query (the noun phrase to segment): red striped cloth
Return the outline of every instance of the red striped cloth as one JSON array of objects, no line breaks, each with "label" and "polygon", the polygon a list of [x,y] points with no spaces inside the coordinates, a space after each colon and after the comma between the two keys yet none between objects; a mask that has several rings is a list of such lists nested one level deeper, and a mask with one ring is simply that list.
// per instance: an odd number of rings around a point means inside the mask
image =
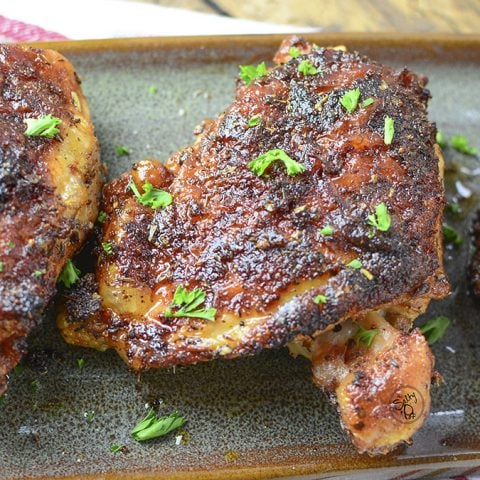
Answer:
[{"label": "red striped cloth", "polygon": [[0,15],[0,42],[26,42],[37,41],[60,40],[67,39],[64,35],[54,32],[48,31],[38,26],[7,18]]}]

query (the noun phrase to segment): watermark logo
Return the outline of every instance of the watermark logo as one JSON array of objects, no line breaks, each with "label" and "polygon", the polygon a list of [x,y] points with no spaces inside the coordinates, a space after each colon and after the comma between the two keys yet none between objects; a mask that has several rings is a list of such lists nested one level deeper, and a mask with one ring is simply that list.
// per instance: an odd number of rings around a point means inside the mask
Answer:
[{"label": "watermark logo", "polygon": [[424,399],[421,394],[416,388],[409,386],[403,386],[396,391],[392,399],[391,403],[395,418],[403,423],[411,423],[421,418],[425,407]]}]

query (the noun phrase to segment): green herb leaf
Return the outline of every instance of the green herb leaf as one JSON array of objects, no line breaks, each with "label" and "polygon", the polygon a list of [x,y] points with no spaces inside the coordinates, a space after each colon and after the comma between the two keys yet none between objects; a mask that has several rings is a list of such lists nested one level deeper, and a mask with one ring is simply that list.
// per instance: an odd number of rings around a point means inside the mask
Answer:
[{"label": "green herb leaf", "polygon": [[363,267],[362,263],[359,259],[355,259],[353,260],[347,264],[346,265],[346,266],[354,269],[359,269]]},{"label": "green herb leaf", "polygon": [[161,207],[163,208],[168,206],[172,203],[173,199],[171,194],[163,190],[154,188],[152,184],[149,182],[144,183],[143,186],[144,193],[141,195],[135,184],[133,182],[128,186],[132,191],[137,199],[142,205],[149,206],[154,209]]},{"label": "green herb leaf", "polygon": [[268,71],[264,62],[263,62],[256,66],[252,65],[242,65],[238,68],[240,68],[240,73],[239,75],[244,84],[248,86],[256,79],[263,76],[267,75]]},{"label": "green herb leaf", "polygon": [[68,260],[63,269],[58,279],[58,282],[62,282],[65,286],[65,287],[70,288],[73,284],[77,282],[79,278],[80,270],[76,268],[72,261]]},{"label": "green herb leaf", "polygon": [[291,58],[296,58],[301,55],[301,54],[300,50],[296,47],[290,47],[288,53]]},{"label": "green herb leaf", "polygon": [[340,102],[345,109],[350,113],[352,113],[357,107],[358,103],[361,93],[359,87],[348,91],[341,97]]},{"label": "green herb leaf", "polygon": [[319,73],[319,71],[310,61],[305,59],[306,60],[302,60],[298,66],[298,71],[304,75],[314,75],[318,73]]},{"label": "green herb leaf", "polygon": [[106,221],[107,217],[107,213],[104,211],[100,211],[97,218],[97,221],[102,224]]},{"label": "green herb leaf", "polygon": [[262,122],[262,119],[260,115],[254,115],[248,120],[247,125],[251,128],[258,125]]},{"label": "green herb leaf", "polygon": [[175,412],[168,416],[157,417],[154,413],[152,408],[148,413],[134,428],[130,433],[136,441],[145,441],[163,436],[182,426],[186,423],[186,419]]},{"label": "green herb leaf", "polygon": [[355,341],[357,345],[358,346],[360,342],[364,343],[367,347],[370,347],[375,337],[379,332],[379,329],[373,329],[367,330],[357,324],[359,328],[354,338]]},{"label": "green herb leaf", "polygon": [[[205,309],[204,307],[200,308],[200,305],[205,303],[206,293],[199,288],[195,288],[193,291],[189,292],[181,285],[176,288],[171,306],[167,307],[165,313],[165,317],[192,317],[205,319],[211,321],[215,321],[216,308],[211,308]],[[178,309],[175,311],[171,310],[174,306]]]},{"label": "green herb leaf", "polygon": [[15,376],[19,376],[20,375],[24,372],[25,368],[26,367],[22,364],[19,364],[15,366],[12,371]]},{"label": "green herb leaf", "polygon": [[8,244],[8,248],[11,249],[15,248],[16,244],[11,240],[9,240],[7,246]]},{"label": "green herb leaf", "polygon": [[323,303],[327,303],[327,297],[323,295],[318,295],[313,299],[314,303],[318,304]]},{"label": "green herb leaf", "polygon": [[436,138],[436,143],[443,149],[447,147],[448,145],[448,143],[442,131],[438,130],[437,129]]},{"label": "green herb leaf", "polygon": [[374,99],[371,97],[370,97],[366,99],[361,103],[362,108],[366,107],[374,103]]},{"label": "green herb leaf", "polygon": [[479,150],[478,148],[471,147],[468,140],[465,136],[461,135],[455,135],[450,138],[450,143],[453,148],[459,152],[468,155],[474,155],[478,154]]},{"label": "green herb leaf", "polygon": [[452,227],[449,225],[445,223],[443,223],[443,232],[445,240],[450,243],[457,247],[461,245],[463,243],[463,239],[461,235]]},{"label": "green herb leaf", "polygon": [[368,223],[372,226],[381,231],[389,231],[391,224],[391,218],[388,212],[388,208],[384,202],[377,205],[375,209],[375,213],[368,215]]},{"label": "green herb leaf", "polygon": [[430,345],[434,344],[436,342],[442,338],[445,333],[451,322],[447,317],[443,316],[438,316],[438,317],[428,320],[425,324],[420,327],[420,330]]},{"label": "green herb leaf", "polygon": [[41,270],[36,270],[33,272],[33,276],[35,277],[39,277],[45,274],[45,271]]},{"label": "green herb leaf", "polygon": [[156,94],[158,91],[158,90],[157,86],[153,85],[150,85],[148,88],[148,92],[152,95]]},{"label": "green herb leaf", "polygon": [[113,247],[111,242],[102,242],[101,244],[104,251],[109,255],[111,255],[113,252]]},{"label": "green herb leaf", "polygon": [[92,410],[91,410],[87,412],[86,411],[84,415],[88,423],[89,421],[89,423],[93,422],[95,414],[96,413]]},{"label": "green herb leaf", "polygon": [[392,142],[394,137],[395,132],[394,127],[394,119],[388,116],[385,117],[384,126],[384,143],[389,146]]},{"label": "green herb leaf", "polygon": [[77,358],[77,364],[79,369],[82,370],[83,370],[83,369],[85,365],[85,360],[83,358],[79,358],[78,360]]},{"label": "green herb leaf", "polygon": [[38,118],[25,119],[25,121],[27,128],[24,133],[27,136],[43,136],[49,138],[53,138],[60,131],[56,127],[62,123],[60,119],[49,114],[50,115],[43,115]]},{"label": "green herb leaf", "polygon": [[121,451],[124,447],[120,445],[116,444],[112,444],[111,448],[110,446],[110,451],[113,453],[117,453]]},{"label": "green herb leaf", "polygon": [[283,162],[287,170],[288,175],[294,176],[305,171],[306,169],[303,165],[290,158],[284,150],[279,149],[275,149],[266,152],[248,163],[248,167],[252,172],[258,176],[262,176],[271,163],[278,160]]},{"label": "green herb leaf", "polygon": [[130,155],[130,151],[124,146],[117,146],[115,149],[116,154],[120,156],[125,156]]},{"label": "green herb leaf", "polygon": [[34,379],[31,383],[31,386],[34,392],[37,392],[39,387],[39,381],[38,379]]},{"label": "green herb leaf", "polygon": [[462,209],[459,203],[457,202],[452,202],[447,204],[446,209],[449,212],[453,215],[457,216],[461,214],[462,213]]},{"label": "green herb leaf", "polygon": [[6,394],[2,394],[4,395],[0,396],[0,406],[4,405],[6,402],[7,398]]},{"label": "green herb leaf", "polygon": [[2,261],[0,261],[0,273],[4,271],[5,267],[5,263]]},{"label": "green herb leaf", "polygon": [[327,225],[328,226],[325,226],[319,230],[320,235],[325,236],[329,236],[333,234],[334,230],[331,226]]}]

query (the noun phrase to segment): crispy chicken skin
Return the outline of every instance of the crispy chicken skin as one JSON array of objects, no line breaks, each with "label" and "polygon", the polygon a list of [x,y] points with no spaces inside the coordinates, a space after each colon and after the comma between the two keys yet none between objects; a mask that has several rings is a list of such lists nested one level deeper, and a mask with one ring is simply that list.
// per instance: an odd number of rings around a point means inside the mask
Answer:
[{"label": "crispy chicken skin", "polygon": [[[8,371],[18,363],[26,346],[25,336],[38,322],[44,309],[55,292],[56,281],[65,263],[79,247],[92,227],[98,212],[98,202],[101,189],[99,151],[86,101],[81,91],[79,81],[71,64],[57,52],[4,44],[0,49],[0,258],[2,268],[0,274],[0,394],[5,390]],[[52,139],[40,136],[30,137],[25,135],[25,120],[49,114],[60,118],[59,133]]]},{"label": "crispy chicken skin", "polygon": [[[104,208],[108,216],[103,226],[102,242],[111,242],[111,253],[100,250],[95,276],[87,276],[70,295],[57,320],[66,341],[103,350],[114,348],[135,370],[194,363],[220,357],[232,358],[285,344],[298,335],[318,335],[344,320],[368,318],[368,312],[388,309],[388,323],[406,331],[414,318],[425,310],[431,298],[443,298],[450,288],[443,272],[441,249],[441,223],[444,201],[442,158],[435,144],[435,127],[428,122],[426,79],[406,70],[397,71],[361,56],[336,49],[314,49],[303,40],[292,36],[283,43],[275,58],[279,65],[247,86],[238,81],[234,103],[214,121],[205,122],[195,144],[179,152],[165,163],[146,159],[104,188]],[[204,306],[216,308],[215,320],[165,316],[178,286],[202,289],[206,295]],[[299,175],[289,176],[282,162],[274,162],[261,178],[248,169],[248,162],[272,149],[281,149],[307,169]],[[172,194],[173,204],[156,210],[139,203],[128,186],[133,182],[139,189],[147,182]],[[416,333],[409,337],[398,331],[405,349],[430,360],[414,382],[428,398],[423,380],[430,377],[433,361]],[[349,370],[337,379],[343,420],[349,430],[355,420],[352,412]],[[355,443],[363,450],[387,451],[400,440],[390,436],[386,446],[366,425],[365,438]],[[375,230],[366,220],[383,201],[392,219],[388,231]],[[359,105],[351,114],[339,103],[344,93],[357,87],[362,91]],[[395,119],[395,136],[390,146],[384,143],[385,116]],[[364,371],[372,383],[385,370],[381,362]],[[391,336],[378,338],[387,358],[394,356]],[[307,59],[319,72],[309,76],[299,71],[299,64]],[[303,54],[293,60],[287,52],[294,44]],[[255,115],[261,115],[261,124],[249,128],[247,121]],[[397,385],[385,379],[386,389],[393,394]],[[332,235],[323,235],[318,231],[326,226],[332,227]],[[347,264],[357,258],[363,268],[351,268]],[[410,379],[408,372],[403,370],[396,380]],[[326,297],[326,303],[313,301],[319,294]],[[360,106],[366,98],[373,98],[372,105]],[[418,350],[410,341],[410,337],[419,342]]]}]

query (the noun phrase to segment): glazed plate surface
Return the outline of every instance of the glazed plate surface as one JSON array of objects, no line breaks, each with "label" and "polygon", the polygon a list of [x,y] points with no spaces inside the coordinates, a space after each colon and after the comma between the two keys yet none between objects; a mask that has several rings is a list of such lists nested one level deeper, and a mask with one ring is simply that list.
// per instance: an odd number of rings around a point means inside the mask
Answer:
[{"label": "glazed plate surface", "polygon": [[[471,249],[467,234],[473,212],[480,204],[480,159],[447,150],[447,190],[450,198],[462,190],[471,197],[461,202],[463,213],[458,217],[446,216],[449,223],[462,231],[466,241],[458,248],[446,247],[446,267],[455,292],[445,301],[434,303],[418,324],[438,314],[448,315],[453,324],[442,341],[434,346],[438,369],[446,381],[433,391],[432,413],[412,446],[388,456],[374,459],[358,455],[341,429],[335,409],[311,382],[308,362],[291,358],[284,349],[234,361],[217,361],[195,366],[133,374],[114,352],[102,353],[66,345],[55,328],[53,308],[29,339],[29,355],[12,377],[8,391],[0,406],[0,478],[5,480],[29,478],[196,478],[200,479],[301,478],[421,478],[442,478],[480,468],[480,309],[468,293],[466,270]],[[232,98],[239,65],[270,60],[282,36],[260,36],[70,42],[44,45],[59,50],[71,60],[83,82],[110,179],[120,175],[136,161],[147,157],[165,160],[171,153],[193,141],[192,131],[205,117],[214,117],[228,106]],[[401,37],[346,35],[312,35],[307,38],[319,45],[346,45],[384,63],[409,68],[430,78],[430,116],[448,137],[459,132],[470,138],[474,146],[480,146],[480,37]],[[176,410],[188,418],[186,442],[176,446],[175,434],[143,444],[134,442],[128,432],[146,412],[147,404],[157,406],[164,415]],[[114,152],[116,146],[127,146],[130,156],[119,156]],[[123,453],[110,453],[112,443],[127,447]],[[77,365],[80,358],[85,359],[83,370]],[[157,93],[148,92],[151,85],[157,86]]]}]

